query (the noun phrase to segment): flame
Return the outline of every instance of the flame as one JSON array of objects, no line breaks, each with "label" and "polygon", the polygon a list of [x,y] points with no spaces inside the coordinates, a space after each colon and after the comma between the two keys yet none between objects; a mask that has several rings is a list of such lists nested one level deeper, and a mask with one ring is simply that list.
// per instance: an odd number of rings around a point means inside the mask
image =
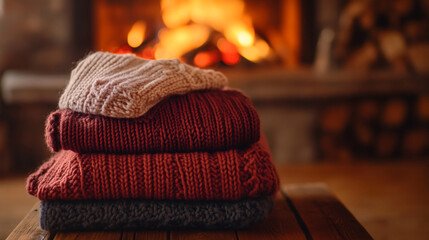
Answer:
[{"label": "flame", "polygon": [[225,27],[233,20],[238,19],[242,16],[245,8],[244,0],[165,0],[161,0],[162,18],[167,28],[175,28],[186,24],[190,21],[199,24],[208,25],[219,31],[223,31]]},{"label": "flame", "polygon": [[145,36],[146,27],[146,23],[145,22],[140,20],[140,21],[135,22],[132,27],[128,34],[127,39],[128,45],[133,48],[137,48],[138,47],[143,43]]},{"label": "flame", "polygon": [[[238,63],[241,55],[250,61],[257,62],[269,56],[271,51],[269,46],[264,40],[257,38],[255,32],[251,18],[244,13],[245,9],[245,5],[244,0],[161,0],[162,18],[166,27],[159,32],[158,36],[160,40],[155,47],[154,55],[155,59],[164,59],[179,58],[188,52],[203,45],[209,38],[211,29],[223,33],[226,39],[222,39],[217,42],[217,46],[221,53],[220,57],[224,63],[232,65]],[[205,67],[217,61],[212,53],[206,52],[199,52],[194,59],[194,64],[198,66]]]},{"label": "flame", "polygon": [[[187,4],[182,4],[184,5],[179,5],[176,7],[171,7],[165,8],[167,7],[162,7],[163,11],[162,18],[165,25],[169,28],[175,28],[184,25],[188,23],[190,19],[189,16]],[[170,2],[168,1],[162,1],[162,3],[167,4],[164,2]]]},{"label": "flame", "polygon": [[271,51],[269,46],[268,43],[261,39],[257,39],[254,45],[253,45],[249,47],[245,47],[239,48],[239,51],[242,56],[248,60],[254,62],[258,62],[268,57],[269,56]]},{"label": "flame", "polygon": [[253,45],[255,37],[254,29],[253,29],[250,18],[247,17],[228,25],[226,28],[224,33],[226,38],[231,42],[240,47],[248,47]]},{"label": "flame", "polygon": [[209,28],[205,26],[196,24],[194,24],[172,29],[164,29],[159,32],[159,37],[160,41],[156,48],[155,53],[155,59],[166,59],[179,58],[184,54],[194,49],[199,47],[204,44],[207,40],[209,36],[210,32]]}]

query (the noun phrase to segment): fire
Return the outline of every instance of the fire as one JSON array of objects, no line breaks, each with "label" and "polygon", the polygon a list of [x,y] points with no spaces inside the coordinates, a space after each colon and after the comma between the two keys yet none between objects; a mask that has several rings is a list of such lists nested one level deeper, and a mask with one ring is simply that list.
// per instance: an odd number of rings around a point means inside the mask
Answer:
[{"label": "fire", "polygon": [[270,54],[270,48],[268,44],[264,40],[260,39],[258,39],[255,43],[254,45],[248,47],[240,48],[239,49],[240,54],[245,58],[250,61],[255,62],[257,62],[268,57]]},{"label": "fire", "polygon": [[219,56],[215,53],[217,52],[210,51],[206,51],[204,52],[200,52],[195,56],[194,61],[194,65],[204,68],[204,67],[208,67],[213,64],[219,61]]},{"label": "fire", "polygon": [[[267,42],[258,37],[255,32],[251,18],[245,12],[245,4],[243,0],[161,0],[162,19],[166,27],[158,31],[158,40],[139,48],[140,53],[136,53],[138,56],[155,59],[168,59],[177,58],[182,59],[185,55],[189,62],[189,55],[186,54],[196,49],[197,51],[191,53],[193,64],[202,67],[207,67],[221,61],[228,65],[233,65],[238,63],[242,57],[253,62],[258,62],[269,57],[271,50]],[[145,21],[136,21],[128,34],[128,45],[136,50],[144,41],[145,37],[146,25]],[[223,34],[224,38],[217,35],[212,35],[214,31]],[[210,47],[205,47],[197,49],[208,43]]]},{"label": "fire", "polygon": [[186,53],[194,49],[199,47],[204,44],[207,40],[209,36],[210,32],[209,28],[202,25],[193,24],[179,27],[174,29],[164,29],[159,32],[158,36],[160,41],[156,48],[155,53],[155,59],[166,59],[179,58]]},{"label": "fire", "polygon": [[253,45],[254,41],[255,35],[250,18],[246,17],[242,19],[236,20],[236,21],[232,23],[225,27],[224,34],[228,40],[238,46],[243,47],[248,47]]},{"label": "fire", "polygon": [[217,45],[218,49],[221,51],[222,55],[222,60],[225,64],[232,65],[236,64],[239,62],[240,58],[240,56],[236,47],[236,46],[225,39],[223,38],[222,38],[218,40]]},{"label": "fire", "polygon": [[133,24],[133,25],[127,36],[128,45],[133,48],[137,48],[138,47],[143,43],[145,36],[146,27],[146,23],[143,21],[138,21]]},{"label": "fire", "polygon": [[226,26],[230,23],[231,20],[238,19],[243,15],[245,6],[244,1],[240,0],[165,0],[161,0],[162,19],[167,28],[175,28],[186,24],[191,21],[198,24],[207,25],[212,27],[216,30],[222,32]]}]

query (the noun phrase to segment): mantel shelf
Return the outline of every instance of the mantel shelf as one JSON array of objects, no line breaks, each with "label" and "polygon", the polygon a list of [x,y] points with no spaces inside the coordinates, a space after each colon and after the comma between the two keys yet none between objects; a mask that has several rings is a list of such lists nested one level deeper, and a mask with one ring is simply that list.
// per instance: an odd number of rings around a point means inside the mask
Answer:
[{"label": "mantel shelf", "polygon": [[[230,87],[241,89],[254,101],[289,100],[310,100],[324,98],[329,98],[374,95],[399,94],[420,94],[429,92],[429,75],[420,75],[400,74],[392,72],[383,72],[355,73],[344,71],[339,71],[321,74],[308,70],[262,69],[257,69],[225,69],[221,70],[228,76]],[[54,75],[37,73],[14,71],[7,71],[3,76],[1,80],[1,85],[3,101],[7,103],[36,103],[40,102],[51,103],[56,103],[69,78],[69,74],[60,74]]]}]

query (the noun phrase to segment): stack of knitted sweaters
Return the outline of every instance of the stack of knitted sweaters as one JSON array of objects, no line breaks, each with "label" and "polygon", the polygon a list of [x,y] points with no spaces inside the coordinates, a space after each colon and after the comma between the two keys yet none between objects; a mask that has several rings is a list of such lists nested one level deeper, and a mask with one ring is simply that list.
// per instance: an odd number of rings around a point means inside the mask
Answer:
[{"label": "stack of knitted sweaters", "polygon": [[46,143],[55,154],[28,178],[27,191],[41,200],[40,223],[42,228],[48,230],[92,230],[115,229],[166,229],[189,228],[214,229],[234,229],[248,227],[263,220],[271,210],[273,202],[272,197],[278,189],[278,178],[266,144],[260,134],[259,118],[249,99],[238,91],[225,89],[226,77],[217,71],[200,69],[182,63],[177,60],[145,60],[129,54],[122,55],[99,52],[90,55],[80,62],[72,72],[70,81],[60,99],[59,108],[48,117],[46,124]]}]

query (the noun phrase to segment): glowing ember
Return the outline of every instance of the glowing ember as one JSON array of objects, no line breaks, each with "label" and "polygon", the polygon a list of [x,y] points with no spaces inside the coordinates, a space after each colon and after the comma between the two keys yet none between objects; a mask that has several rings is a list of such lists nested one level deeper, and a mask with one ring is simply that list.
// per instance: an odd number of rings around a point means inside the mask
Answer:
[{"label": "glowing ember", "polygon": [[213,51],[207,51],[205,52],[200,52],[195,56],[194,61],[194,65],[204,68],[214,64],[219,61],[219,58],[217,53]]},{"label": "glowing ember", "polygon": [[154,59],[155,55],[155,49],[151,47],[147,47],[142,51],[141,56],[142,57],[148,59]]},{"label": "glowing ember", "polygon": [[236,46],[225,39],[223,38],[222,38],[218,40],[217,45],[218,49],[221,51],[222,55],[222,60],[225,64],[229,65],[233,65],[238,63],[240,59],[240,56],[236,47]]},{"label": "glowing ember", "polygon": [[120,54],[131,53],[132,51],[132,49],[128,46],[122,46],[122,47],[112,50],[112,52]]}]

